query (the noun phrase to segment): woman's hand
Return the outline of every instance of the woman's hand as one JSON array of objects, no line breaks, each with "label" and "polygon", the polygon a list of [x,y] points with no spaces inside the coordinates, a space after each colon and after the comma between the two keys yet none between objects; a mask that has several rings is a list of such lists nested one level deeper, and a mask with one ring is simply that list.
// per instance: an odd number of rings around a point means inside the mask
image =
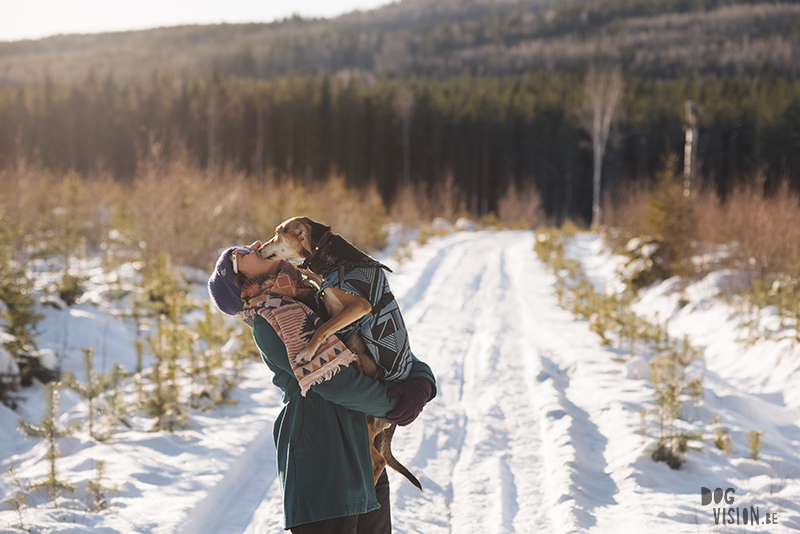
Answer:
[{"label": "woman's hand", "polygon": [[416,377],[388,389],[387,394],[390,397],[397,397],[401,399],[397,407],[387,414],[386,418],[389,422],[398,424],[400,426],[406,426],[412,423],[420,414],[430,397],[432,389],[432,384],[426,378]]}]

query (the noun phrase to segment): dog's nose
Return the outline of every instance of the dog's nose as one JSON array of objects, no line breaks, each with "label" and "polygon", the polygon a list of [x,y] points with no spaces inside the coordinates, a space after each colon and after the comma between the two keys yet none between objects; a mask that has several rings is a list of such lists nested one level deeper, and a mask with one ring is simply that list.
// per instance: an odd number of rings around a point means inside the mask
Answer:
[{"label": "dog's nose", "polygon": [[276,255],[275,253],[268,255],[265,254],[264,250],[270,242],[266,242],[268,243],[265,243],[257,249],[257,254],[262,258],[268,260],[273,260]]}]

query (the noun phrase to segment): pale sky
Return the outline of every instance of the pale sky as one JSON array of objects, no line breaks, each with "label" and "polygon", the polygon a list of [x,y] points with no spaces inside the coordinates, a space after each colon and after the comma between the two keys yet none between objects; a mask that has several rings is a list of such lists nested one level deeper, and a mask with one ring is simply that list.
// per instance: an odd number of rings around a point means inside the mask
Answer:
[{"label": "pale sky", "polygon": [[259,0],[144,0],[130,1],[108,0],[0,0],[0,41],[34,39],[62,33],[91,33],[151,28],[187,24],[202,24],[248,22],[269,22],[296,14],[306,17],[330,17],[360,9],[365,10],[392,3],[392,0],[303,0],[293,1]]}]

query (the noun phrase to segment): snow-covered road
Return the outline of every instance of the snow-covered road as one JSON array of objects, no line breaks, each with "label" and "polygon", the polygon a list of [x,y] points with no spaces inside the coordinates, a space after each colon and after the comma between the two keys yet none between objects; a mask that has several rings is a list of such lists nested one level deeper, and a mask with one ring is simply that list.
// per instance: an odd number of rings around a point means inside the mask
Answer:
[{"label": "snow-covered road", "polygon": [[[604,347],[586,325],[558,306],[553,291],[554,277],[534,255],[532,232],[456,233],[433,241],[415,251],[413,259],[398,265],[389,279],[410,331],[413,351],[433,368],[438,380],[438,395],[413,425],[398,430],[393,444],[397,455],[418,476],[424,488],[422,495],[400,476],[391,471],[394,532],[406,534],[456,534],[608,532],[712,532],[725,526],[715,524],[710,510],[699,506],[700,485],[734,484],[718,465],[719,452],[709,451],[709,467],[688,465],[678,472],[649,460],[640,433],[640,409],[651,401],[652,390],[637,372],[636,362],[629,365],[612,360],[620,352]],[[250,447],[210,495],[189,513],[185,534],[203,534],[212,523],[216,532],[240,533],[259,534],[281,531],[281,502],[273,467],[267,459],[275,451],[263,440],[270,453]],[[761,531],[781,532],[797,523],[796,509],[791,521]],[[230,498],[232,485],[249,498],[240,501]],[[258,453],[260,472],[247,471],[253,464],[249,455]],[[758,500],[751,495],[747,506]]]},{"label": "snow-covered road", "polygon": [[402,269],[396,290],[411,334],[413,350],[433,367],[438,379],[439,395],[414,425],[398,433],[396,448],[420,475],[426,493],[421,495],[398,478],[393,480],[395,487],[395,515],[400,531],[433,533],[446,532],[523,532],[526,525],[537,525],[553,532],[554,523],[544,504],[549,485],[542,442],[544,438],[540,404],[535,393],[538,364],[526,345],[525,320],[520,298],[526,278],[524,260],[533,251],[530,233],[487,235],[478,241],[466,235],[425,251],[410,268]]},{"label": "snow-covered road", "polygon": [[[703,451],[690,453],[689,461],[677,472],[650,459],[640,429],[640,409],[652,407],[652,391],[643,359],[619,360],[623,352],[604,346],[586,324],[558,306],[552,290],[555,278],[534,255],[532,232],[454,232],[415,249],[412,258],[402,263],[381,257],[395,272],[388,276],[410,332],[413,352],[435,370],[439,393],[414,424],[396,431],[394,453],[422,482],[424,494],[391,471],[394,533],[452,534],[611,532],[788,532],[800,529],[800,426],[800,408],[791,395],[793,379],[800,371],[800,351],[782,352],[783,382],[760,353],[751,353],[727,340],[721,350],[708,340],[705,405],[685,408],[689,418],[699,422],[718,414],[734,436],[734,453],[728,458],[707,437]],[[272,534],[282,531],[282,511],[271,431],[281,400],[264,365],[253,361],[235,394],[239,405],[192,416],[192,428],[173,435],[123,431],[108,444],[97,445],[83,435],[68,440],[62,466],[74,478],[95,458],[109,463],[109,478],[123,490],[107,511],[97,514],[74,510],[68,514],[39,507],[28,512],[41,533],[136,532],[199,534]],[[730,315],[704,292],[681,309],[675,323],[696,338],[734,336]],[[763,524],[766,513],[778,513],[779,525],[716,525],[711,506],[701,506],[700,488],[737,487],[735,507],[759,507]],[[44,445],[24,444],[14,427],[14,414],[0,406],[0,429],[12,438],[2,456],[4,464],[18,464],[23,477],[36,478],[44,474]],[[613,263],[601,253],[602,241],[595,235],[577,239],[585,265],[598,272]],[[643,295],[642,313],[658,309],[669,318],[674,297],[656,287]],[[104,319],[88,306],[71,315],[76,332],[95,332]],[[757,461],[747,458],[746,431],[768,428],[764,455]],[[747,382],[725,373],[730,357],[772,381]],[[81,416],[83,407],[67,395],[67,419]]]},{"label": "snow-covered road", "polygon": [[394,511],[398,532],[441,533],[570,532],[587,530],[596,525],[599,508],[613,504],[617,486],[607,472],[605,455],[609,440],[588,410],[602,402],[593,391],[601,384],[583,383],[575,389],[568,371],[579,359],[584,367],[601,360],[591,371],[617,379],[620,371],[592,333],[558,306],[552,293],[553,278],[533,253],[533,236],[529,231],[457,235],[417,251],[413,263],[401,267],[392,283],[399,297],[417,354],[432,366],[439,382],[439,397],[426,408],[417,423],[397,434],[396,449],[420,475],[426,491],[422,496],[398,477],[394,477]]},{"label": "snow-covered road", "polygon": [[[413,425],[399,430],[394,439],[396,455],[418,475],[425,490],[423,494],[392,472],[394,531],[401,533],[436,534],[440,533],[571,532],[590,530],[615,503],[618,487],[607,466],[609,436],[631,437],[638,427],[638,412],[621,406],[625,399],[614,398],[621,389],[622,369],[588,328],[558,307],[552,292],[553,277],[535,257],[531,232],[458,233],[416,250],[413,260],[396,267],[390,279],[411,334],[413,351],[433,368],[438,380],[438,395]],[[280,529],[280,498],[271,465],[264,468],[264,477],[274,481],[269,490],[257,489],[262,477],[244,477],[242,484],[254,484],[251,493],[268,497],[257,506],[238,510],[223,506],[231,520],[220,521],[220,525],[233,524],[252,513],[247,533],[276,532]],[[632,379],[632,403],[647,400],[646,387]],[[205,525],[194,520],[194,515],[208,516],[207,501],[196,508],[187,524]],[[618,408],[612,418],[597,415],[607,411],[612,397]],[[637,449],[641,440],[633,440],[624,450]],[[645,519],[654,524],[650,512]]]},{"label": "snow-covered road", "polygon": [[[413,261],[397,266],[389,278],[411,334],[412,350],[435,370],[439,394],[412,426],[399,429],[394,439],[396,455],[418,475],[425,489],[423,494],[392,472],[394,531],[429,534],[459,532],[490,533],[544,531],[557,533],[592,526],[591,507],[612,500],[615,486],[602,469],[604,438],[587,424],[589,417],[566,398],[567,375],[556,363],[560,350],[570,348],[569,336],[542,348],[540,330],[558,329],[561,325],[541,321],[554,317],[573,327],[572,317],[558,309],[550,293],[552,278],[534,256],[531,232],[457,234],[416,251]],[[280,528],[280,499],[271,464],[262,477],[244,476],[235,465],[229,473],[239,481],[239,493],[265,496],[263,502],[216,507],[226,511],[215,524],[231,526],[251,516],[247,532],[277,532]],[[584,507],[580,497],[561,498],[589,481],[575,479],[579,470],[600,477],[590,485],[605,495]],[[184,533],[208,532],[209,503],[207,498],[190,513]],[[574,450],[574,440],[591,440],[591,452]],[[221,482],[225,490],[213,494],[228,495],[228,476]],[[272,480],[272,487],[263,489],[263,479]],[[245,453],[241,461],[253,465]],[[236,532],[235,527],[218,531]]]}]

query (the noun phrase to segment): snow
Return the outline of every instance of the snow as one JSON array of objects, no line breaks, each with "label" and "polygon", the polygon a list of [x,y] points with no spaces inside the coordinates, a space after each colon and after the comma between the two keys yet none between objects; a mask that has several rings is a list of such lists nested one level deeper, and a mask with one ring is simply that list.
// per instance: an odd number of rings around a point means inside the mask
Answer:
[{"label": "snow", "polygon": [[[19,372],[17,364],[4,348],[0,345],[0,375],[5,374],[15,374]],[[4,343],[13,339],[13,337],[1,332],[0,333],[0,343]]]},{"label": "snow", "polygon": [[[786,340],[743,344],[739,309],[717,298],[726,274],[717,272],[689,285],[673,279],[643,290],[634,310],[650,320],[667,321],[673,337],[688,335],[694,346],[704,349],[705,397],[701,406],[686,406],[685,416],[706,430],[702,451],[692,451],[680,471],[650,460],[648,442],[640,434],[640,409],[653,408],[646,358],[619,361],[621,350],[603,346],[587,324],[558,307],[553,291],[554,277],[533,254],[533,232],[482,231],[471,229],[431,238],[402,262],[388,252],[379,258],[395,271],[388,276],[410,332],[413,352],[431,366],[438,380],[438,394],[412,426],[397,429],[393,446],[396,456],[420,478],[424,494],[391,471],[393,531],[402,534],[548,532],[790,532],[800,529],[800,488],[797,483],[800,454],[800,387],[800,349]],[[262,362],[248,362],[241,385],[233,392],[238,404],[206,412],[191,412],[191,428],[173,433],[147,433],[147,421],[140,415],[105,444],[92,441],[85,430],[61,441],[60,475],[79,487],[76,497],[57,509],[38,496],[25,518],[37,533],[280,533],[281,507],[271,425],[281,406],[279,392]],[[53,354],[67,352],[63,366],[81,375],[80,347],[97,346],[97,361],[104,371],[117,361],[133,369],[135,328],[103,296],[114,275],[130,280],[135,270],[108,275],[93,270],[93,288],[71,309],[43,307],[42,346]],[[37,423],[41,415],[41,387],[27,388],[18,413],[0,405],[0,461],[27,481],[44,477],[46,470],[44,443],[24,439],[16,424],[20,417]],[[591,281],[608,291],[618,291],[623,259],[610,253],[596,234],[581,233],[571,242],[567,253],[580,259]],[[700,488],[735,488],[735,507],[758,507],[762,524],[767,513],[777,513],[778,525],[715,525],[713,506],[701,506]],[[108,510],[92,514],[82,502],[97,459],[107,461],[105,485],[119,487]],[[733,436],[734,450],[728,457],[715,447],[708,420],[716,415]],[[73,393],[63,392],[61,422],[85,418],[86,407]],[[746,432],[765,430],[765,447],[759,460],[748,459]],[[0,506],[0,532],[14,532],[15,512]],[[193,295],[204,299],[203,273],[189,273],[198,286]],[[6,499],[14,492],[7,477],[0,479],[0,499]]]}]

